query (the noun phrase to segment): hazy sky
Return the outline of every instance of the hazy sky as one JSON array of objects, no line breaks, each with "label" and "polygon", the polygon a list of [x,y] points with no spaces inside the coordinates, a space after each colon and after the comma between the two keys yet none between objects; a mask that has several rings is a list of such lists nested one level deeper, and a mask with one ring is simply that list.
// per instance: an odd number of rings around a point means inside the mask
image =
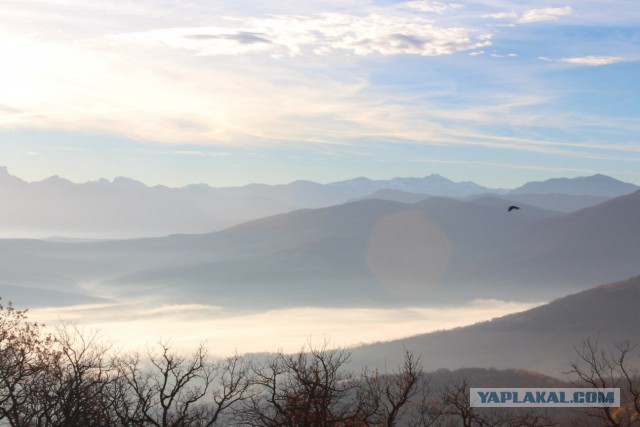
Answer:
[{"label": "hazy sky", "polygon": [[485,185],[508,188],[530,180],[605,173],[640,185],[640,2],[636,0],[482,0],[428,1],[347,0],[302,2],[289,0],[240,1],[192,0],[8,0],[0,2],[0,54],[0,164],[24,179],[35,180],[56,174],[78,181],[126,175],[150,184],[182,185],[200,181],[215,185],[237,185],[252,182],[280,183],[302,178],[325,182],[365,175],[372,178],[441,174],[455,180],[472,180]]}]

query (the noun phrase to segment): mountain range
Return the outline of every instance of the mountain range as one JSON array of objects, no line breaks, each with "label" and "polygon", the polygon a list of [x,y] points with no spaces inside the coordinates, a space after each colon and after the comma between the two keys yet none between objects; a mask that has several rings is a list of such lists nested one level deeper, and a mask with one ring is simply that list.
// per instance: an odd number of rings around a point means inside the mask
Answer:
[{"label": "mountain range", "polygon": [[0,235],[12,237],[45,237],[49,236],[103,238],[121,238],[165,235],[177,232],[207,232],[259,217],[292,210],[292,206],[266,198],[258,197],[235,198],[222,196],[206,185],[191,185],[179,189],[162,186],[148,187],[140,182],[127,178],[120,177],[110,181],[104,179],[80,184],[55,176],[37,182],[29,183],[8,174],[6,168],[0,168]]},{"label": "mountain range", "polygon": [[184,302],[203,301],[227,306],[268,308],[305,305],[328,306],[356,306],[416,303],[434,304],[464,302],[477,298],[546,300],[602,283],[640,274],[640,191],[569,214],[522,205],[520,211],[506,212],[511,201],[498,197],[482,197],[472,200],[432,197],[414,204],[368,199],[319,209],[304,209],[251,221],[214,233],[99,242],[59,242],[17,239],[0,240],[0,283],[118,299],[152,295],[159,300]]},{"label": "mountain range", "polygon": [[[53,230],[65,237],[50,239],[0,239],[0,295],[25,307],[146,301],[162,304],[210,304],[233,310],[255,310],[307,306],[330,307],[451,306],[479,299],[554,301],[533,309],[475,325],[354,348],[353,360],[371,367],[382,367],[406,348],[420,354],[426,369],[477,367],[525,368],[560,376],[583,339],[598,337],[607,350],[622,339],[640,340],[636,325],[640,324],[640,188],[602,175],[531,183],[513,190],[491,190],[472,183],[455,183],[439,176],[378,181],[361,178],[327,185],[301,181],[281,186],[252,185],[238,188],[215,188],[198,184],[177,189],[150,186],[125,178],[78,184],[56,177],[29,184],[0,169],[0,218],[5,226],[18,235],[22,228],[43,233]],[[195,233],[139,238],[136,233],[159,234],[186,229]],[[131,232],[136,238],[112,239]],[[509,212],[511,204],[521,208]]]},{"label": "mountain range", "polygon": [[110,181],[105,179],[80,184],[55,176],[36,182],[29,183],[9,174],[6,168],[0,168],[0,237],[52,237],[102,239],[149,237],[181,233],[204,233],[221,230],[244,222],[298,209],[326,207],[367,198],[413,203],[435,196],[460,199],[481,197],[488,195],[506,198],[512,201],[561,212],[571,212],[598,204],[608,199],[633,192],[640,187],[602,175],[569,179],[556,179],[528,184],[512,190],[487,188],[471,182],[454,182],[438,175],[431,175],[420,178],[395,178],[388,180],[372,180],[364,177],[326,184],[303,181],[280,185],[253,184],[241,187],[213,187],[203,184],[190,185],[180,188],[161,186],[149,187],[130,178],[119,177]]}]

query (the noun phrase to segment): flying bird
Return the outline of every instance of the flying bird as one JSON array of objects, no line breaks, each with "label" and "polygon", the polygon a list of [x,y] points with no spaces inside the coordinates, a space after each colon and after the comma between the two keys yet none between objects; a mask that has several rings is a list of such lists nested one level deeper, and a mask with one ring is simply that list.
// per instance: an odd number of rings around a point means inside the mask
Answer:
[{"label": "flying bird", "polygon": [[513,210],[520,210],[520,207],[513,205],[512,205],[508,207],[508,212],[511,212]]}]

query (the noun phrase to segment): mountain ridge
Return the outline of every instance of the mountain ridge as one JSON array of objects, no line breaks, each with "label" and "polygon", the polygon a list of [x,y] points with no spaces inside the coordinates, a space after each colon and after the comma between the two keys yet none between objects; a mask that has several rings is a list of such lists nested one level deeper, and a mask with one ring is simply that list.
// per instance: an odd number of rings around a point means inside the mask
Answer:
[{"label": "mountain ridge", "polygon": [[[435,197],[413,204],[373,199],[367,199],[324,208],[299,210],[254,220],[217,232],[201,234],[178,234],[166,237],[103,242],[75,242],[65,243],[0,240],[0,249],[6,254],[0,263],[0,274],[23,286],[47,287],[88,282],[121,295],[133,289],[161,289],[166,298],[213,298],[224,294],[247,305],[251,301],[276,307],[302,303],[350,305],[367,300],[393,304],[408,300],[434,303],[469,300],[482,297],[536,300],[557,297],[570,291],[639,273],[640,209],[639,192],[570,214],[564,214],[523,205],[519,211],[508,213],[509,202],[498,197],[482,197],[473,201]],[[615,262],[608,261],[610,256],[618,256]]]},{"label": "mountain ridge", "polygon": [[[523,368],[531,369],[558,377],[568,370],[569,363],[575,356],[575,347],[579,347],[585,339],[598,340],[604,350],[614,350],[617,343],[626,340],[640,343],[640,333],[636,327],[640,322],[640,312],[636,309],[640,302],[640,275],[626,280],[597,286],[593,288],[563,297],[526,311],[505,316],[468,326],[409,337],[399,340],[371,344],[351,349],[354,360],[369,366],[380,366],[384,359],[405,348],[421,355],[426,369],[477,367]],[[640,361],[631,361],[637,365]]]},{"label": "mountain ridge", "polygon": [[509,194],[559,194],[602,196],[616,197],[631,193],[640,190],[640,186],[634,184],[623,182],[611,177],[601,174],[596,174],[591,176],[585,176],[573,178],[552,178],[545,181],[530,182],[510,191]]},{"label": "mountain ridge", "polygon": [[[176,189],[162,185],[150,186],[131,178],[119,176],[109,180],[104,178],[83,183],[76,183],[56,175],[32,183],[13,176],[5,167],[0,169],[0,197],[5,204],[0,211],[0,237],[35,237],[58,236],[97,239],[160,236],[181,233],[197,234],[221,230],[250,220],[304,208],[320,208],[366,198],[380,198],[412,203],[428,197],[439,196],[462,199],[487,194],[494,194],[507,199],[507,189],[490,189],[469,181],[455,182],[436,174],[419,177],[397,177],[386,180],[376,180],[363,177],[323,184],[302,180],[276,185],[254,184],[238,187],[212,187],[206,184],[191,184]],[[532,195],[518,194],[516,189],[511,191],[515,202],[566,212],[600,203],[605,196],[558,195],[540,200]],[[600,175],[562,180],[569,182],[581,182],[588,180],[606,181],[610,194],[616,194],[639,187]]]}]

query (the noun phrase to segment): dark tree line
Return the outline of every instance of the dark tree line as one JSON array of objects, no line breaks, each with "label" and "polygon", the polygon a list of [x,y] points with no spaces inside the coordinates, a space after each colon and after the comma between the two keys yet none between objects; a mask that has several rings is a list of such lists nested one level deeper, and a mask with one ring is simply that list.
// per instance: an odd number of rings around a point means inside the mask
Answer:
[{"label": "dark tree line", "polygon": [[[99,336],[68,325],[61,326],[53,333],[45,332],[42,325],[28,321],[26,312],[9,305],[0,307],[0,425],[19,426],[150,426],[199,427],[219,425],[304,427],[309,426],[343,426],[348,427],[381,426],[492,426],[513,427],[562,425],[545,413],[521,410],[495,410],[470,408],[468,398],[468,384],[464,379],[431,388],[429,376],[422,371],[419,358],[407,351],[401,364],[389,372],[365,369],[357,374],[348,369],[350,354],[345,350],[308,346],[295,354],[278,353],[261,359],[250,359],[237,355],[214,361],[202,345],[188,356],[172,351],[169,342],[160,343],[156,349],[143,352],[120,352],[100,340]],[[611,386],[611,382],[628,387],[626,406],[617,411],[606,409],[582,414],[571,422],[592,425],[594,420],[605,425],[632,425],[638,421],[639,398],[636,378],[624,363],[632,347],[621,347],[617,358],[612,359],[592,346],[586,348],[571,368],[583,384],[595,387]]]}]

